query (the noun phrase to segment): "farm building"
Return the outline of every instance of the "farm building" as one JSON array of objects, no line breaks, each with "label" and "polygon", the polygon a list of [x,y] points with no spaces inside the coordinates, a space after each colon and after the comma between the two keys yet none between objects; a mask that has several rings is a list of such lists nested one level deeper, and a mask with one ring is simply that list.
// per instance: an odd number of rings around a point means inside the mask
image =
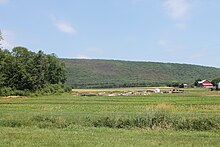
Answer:
[{"label": "farm building", "polygon": [[220,90],[220,82],[216,84],[216,90]]},{"label": "farm building", "polygon": [[204,81],[199,81],[197,87],[209,88],[213,87],[213,84],[211,82],[207,80],[202,80]]}]

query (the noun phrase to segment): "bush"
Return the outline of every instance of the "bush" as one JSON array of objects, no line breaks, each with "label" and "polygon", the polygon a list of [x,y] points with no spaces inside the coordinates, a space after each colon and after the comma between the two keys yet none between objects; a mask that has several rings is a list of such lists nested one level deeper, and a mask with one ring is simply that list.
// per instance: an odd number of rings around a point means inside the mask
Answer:
[{"label": "bush", "polygon": [[71,90],[71,88],[65,85],[57,84],[49,84],[45,86],[43,86],[45,87],[40,90],[36,92],[39,93],[42,95],[55,94],[59,94],[67,92],[70,92]]},{"label": "bush", "polygon": [[29,91],[15,90],[14,90],[12,94],[12,95],[19,96],[26,96],[30,95]]},{"label": "bush", "polygon": [[34,96],[48,95],[55,94],[61,94],[66,92],[70,92],[72,89],[71,87],[66,85],[60,84],[48,84],[46,85],[41,89],[33,92],[29,95]]},{"label": "bush", "polygon": [[26,96],[30,95],[30,92],[27,90],[22,91],[24,90],[15,90],[9,87],[2,87],[4,88],[0,88],[0,96]]},{"label": "bush", "polygon": [[72,87],[68,85],[63,85],[63,87],[61,88],[63,88],[65,92],[71,92],[72,91]]},{"label": "bush", "polygon": [[4,88],[0,88],[0,95],[3,96],[9,96],[13,94],[13,92],[12,88],[8,87],[2,87]]}]

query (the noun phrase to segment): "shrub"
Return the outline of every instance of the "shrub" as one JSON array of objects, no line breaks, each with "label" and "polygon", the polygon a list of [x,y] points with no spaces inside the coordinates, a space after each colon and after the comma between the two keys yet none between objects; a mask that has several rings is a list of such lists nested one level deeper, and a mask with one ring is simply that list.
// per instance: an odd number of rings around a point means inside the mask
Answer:
[{"label": "shrub", "polygon": [[69,92],[73,89],[72,88],[66,85],[60,84],[48,84],[43,87],[43,88],[33,92],[29,95],[34,96],[48,95],[55,94],[59,94],[67,92]]},{"label": "shrub", "polygon": [[26,96],[30,95],[29,91],[16,90],[15,89],[11,95],[20,96]]},{"label": "shrub", "polygon": [[0,95],[3,96],[8,96],[12,95],[13,91],[12,88],[8,87],[2,87],[4,88],[0,88]]},{"label": "shrub", "polygon": [[67,86],[66,84],[61,87],[63,88],[65,92],[71,92],[72,91],[72,87],[68,85]]}]

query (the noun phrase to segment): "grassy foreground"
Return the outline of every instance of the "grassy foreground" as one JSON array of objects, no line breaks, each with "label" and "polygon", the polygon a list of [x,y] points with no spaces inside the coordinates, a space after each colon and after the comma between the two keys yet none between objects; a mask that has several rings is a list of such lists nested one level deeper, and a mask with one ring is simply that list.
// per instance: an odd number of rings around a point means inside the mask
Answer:
[{"label": "grassy foreground", "polygon": [[199,132],[185,131],[159,130],[150,131],[148,130],[130,130],[103,128],[84,127],[76,126],[72,126],[71,128],[65,129],[50,129],[26,128],[0,128],[1,132],[0,134],[1,146],[89,146],[87,147],[96,146],[116,146],[120,147],[135,146],[188,146],[220,146],[220,140],[219,142],[220,133],[214,132]]},{"label": "grassy foreground", "polygon": [[[0,98],[0,146],[178,146],[220,146],[219,136],[220,137],[219,125],[220,115],[220,92],[210,92],[204,89],[188,89],[184,94],[153,94],[145,96],[131,96],[125,97],[121,96],[113,97],[104,96],[86,97],[75,96],[71,94],[52,96],[25,98]],[[95,127],[94,123],[107,117],[113,120],[132,120],[137,117],[153,116],[158,113],[162,113],[163,115],[180,122],[187,120],[196,120],[195,126],[191,128],[179,129],[170,127],[166,122],[167,119],[163,120],[152,128],[146,126],[134,127],[126,122],[125,127],[121,129],[107,125]],[[200,130],[195,128],[207,124],[212,127]],[[131,89],[112,89],[115,91],[122,91]],[[201,122],[198,120],[208,120],[208,123]],[[161,127],[165,123],[165,128]]]}]

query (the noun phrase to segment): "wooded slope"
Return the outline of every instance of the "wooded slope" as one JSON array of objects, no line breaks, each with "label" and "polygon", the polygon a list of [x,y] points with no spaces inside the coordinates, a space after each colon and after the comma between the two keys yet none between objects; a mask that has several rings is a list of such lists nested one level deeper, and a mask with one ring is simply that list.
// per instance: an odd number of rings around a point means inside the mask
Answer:
[{"label": "wooded slope", "polygon": [[60,59],[65,62],[67,71],[67,83],[75,87],[108,87],[115,86],[113,87],[122,86],[120,87],[127,86],[149,86],[166,85],[172,83],[186,83],[191,84],[198,78],[211,80],[220,77],[220,69],[218,68],[202,66],[185,64],[168,63],[146,62],[123,61],[113,60],[107,60],[85,59]]}]

